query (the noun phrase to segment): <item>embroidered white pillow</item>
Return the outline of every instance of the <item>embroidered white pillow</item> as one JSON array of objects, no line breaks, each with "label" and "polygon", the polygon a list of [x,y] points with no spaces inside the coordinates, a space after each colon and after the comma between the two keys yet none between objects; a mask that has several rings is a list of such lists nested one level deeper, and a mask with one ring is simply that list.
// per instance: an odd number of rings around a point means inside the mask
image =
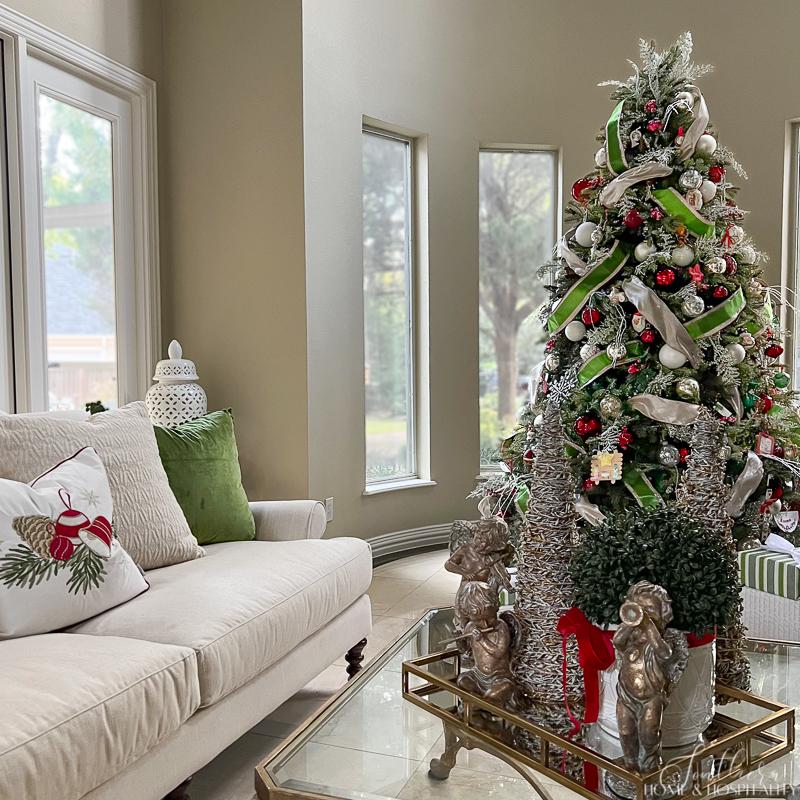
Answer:
[{"label": "embroidered white pillow", "polygon": [[0,478],[0,639],[44,633],[78,623],[126,601],[147,590],[149,586],[136,565],[113,534],[113,510],[111,493],[103,464],[93,448],[85,448],[28,484]]}]

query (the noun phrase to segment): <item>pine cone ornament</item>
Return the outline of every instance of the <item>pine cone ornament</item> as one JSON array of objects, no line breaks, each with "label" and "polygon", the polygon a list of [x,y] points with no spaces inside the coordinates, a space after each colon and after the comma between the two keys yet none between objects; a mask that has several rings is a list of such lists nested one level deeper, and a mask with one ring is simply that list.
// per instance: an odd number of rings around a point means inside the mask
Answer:
[{"label": "pine cone ornament", "polygon": [[51,558],[50,551],[50,544],[55,534],[55,527],[53,522],[49,517],[41,515],[19,517],[13,520],[12,525],[18,536],[39,556],[47,559]]}]

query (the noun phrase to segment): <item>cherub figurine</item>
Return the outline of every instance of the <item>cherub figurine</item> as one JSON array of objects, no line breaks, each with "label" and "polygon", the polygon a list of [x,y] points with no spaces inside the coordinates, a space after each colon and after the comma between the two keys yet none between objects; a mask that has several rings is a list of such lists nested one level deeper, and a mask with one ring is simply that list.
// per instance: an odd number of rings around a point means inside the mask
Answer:
[{"label": "cherub figurine", "polygon": [[684,634],[666,627],[673,618],[671,598],[663,588],[646,581],[641,581],[630,588],[620,609],[621,624],[614,636],[613,643],[617,652],[618,680],[617,719],[625,767],[645,773],[657,768],[661,763],[661,728],[663,712],[669,695],[685,669],[688,658],[688,647]]},{"label": "cherub figurine", "polygon": [[509,624],[515,622],[512,612],[504,612],[502,618],[498,616],[499,608],[498,591],[487,582],[470,581],[462,584],[461,594],[462,610],[466,617],[463,636],[471,651],[474,666],[457,676],[457,685],[461,688],[479,695],[498,705],[504,705],[512,698],[515,687],[510,664],[515,631]]},{"label": "cherub figurine", "polygon": [[486,515],[475,524],[475,529],[472,540],[460,546],[451,556],[445,564],[445,569],[463,577],[456,595],[454,613],[456,624],[459,630],[464,630],[468,617],[463,607],[463,594],[468,583],[477,581],[489,584],[498,596],[501,587],[511,591],[512,587],[504,563],[509,553],[508,526],[500,517]]}]

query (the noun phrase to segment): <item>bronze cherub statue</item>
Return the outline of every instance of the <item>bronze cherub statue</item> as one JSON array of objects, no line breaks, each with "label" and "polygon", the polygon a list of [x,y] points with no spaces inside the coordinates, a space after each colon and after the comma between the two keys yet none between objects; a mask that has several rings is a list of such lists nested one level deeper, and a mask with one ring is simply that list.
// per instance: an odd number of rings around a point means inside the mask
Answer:
[{"label": "bronze cherub statue", "polygon": [[512,585],[505,567],[505,563],[510,553],[508,527],[505,521],[499,517],[486,514],[482,519],[474,523],[474,531],[471,541],[465,543],[456,549],[445,564],[445,569],[462,577],[455,599],[454,616],[458,630],[463,630],[469,619],[463,608],[463,595],[468,582],[485,582],[494,588],[497,597],[501,588],[512,591]]},{"label": "bronze cherub statue", "polygon": [[614,636],[613,643],[617,653],[618,677],[617,719],[625,767],[644,773],[661,766],[661,729],[663,713],[672,690],[685,670],[688,659],[688,646],[684,634],[667,627],[673,617],[671,600],[665,589],[646,581],[640,581],[630,588],[620,609],[621,624]]}]

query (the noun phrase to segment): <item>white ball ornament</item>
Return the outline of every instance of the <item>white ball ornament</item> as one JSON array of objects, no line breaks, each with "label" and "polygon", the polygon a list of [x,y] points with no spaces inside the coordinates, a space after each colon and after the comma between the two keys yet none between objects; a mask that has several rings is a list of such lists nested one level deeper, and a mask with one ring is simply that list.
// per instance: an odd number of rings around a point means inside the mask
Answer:
[{"label": "white ball ornament", "polygon": [[598,347],[592,344],[587,343],[582,346],[580,350],[580,356],[583,361],[586,361],[598,354],[600,352]]},{"label": "white ball ornament", "polygon": [[634,256],[638,262],[644,261],[656,252],[657,248],[652,242],[647,241],[643,241],[636,245],[634,252]]},{"label": "white ball ornament", "polygon": [[702,193],[697,189],[690,189],[685,196],[688,205],[698,211],[703,205]]},{"label": "white ball ornament", "polygon": [[743,245],[738,251],[738,255],[741,261],[745,264],[754,264],[756,260],[756,253],[754,248],[749,245]]},{"label": "white ball ornament", "polygon": [[535,417],[533,425],[534,424],[535,427],[540,427],[542,426],[544,422],[544,418],[543,414],[540,414]]},{"label": "white ball ornament", "polygon": [[671,260],[673,264],[682,267],[688,266],[694,262],[695,258],[695,254],[693,249],[687,245],[679,245],[672,250],[671,255]]},{"label": "white ball ornament", "polygon": [[707,179],[702,182],[699,189],[704,203],[708,203],[716,196],[717,190],[717,185],[713,182]]},{"label": "white ball ornament", "polygon": [[606,149],[604,145],[603,147],[599,148],[595,155],[594,159],[596,166],[600,167],[604,167],[607,162],[607,158]]},{"label": "white ball ornament", "polygon": [[625,344],[620,344],[612,343],[607,346],[606,351],[607,355],[613,360],[617,360],[623,358],[627,355],[627,349]]},{"label": "white ball ornament", "polygon": [[735,224],[728,227],[727,233],[731,241],[735,244],[740,243],[743,239],[745,234],[743,228],[740,226]]},{"label": "white ball ornament", "polygon": [[717,150],[717,141],[711,134],[702,134],[698,140],[694,151],[698,154],[710,156]]},{"label": "white ball ornament", "polygon": [[727,269],[727,265],[724,259],[720,257],[712,257],[705,262],[705,266],[708,271],[714,274],[724,274]]},{"label": "white ball ornament", "polygon": [[779,499],[775,499],[777,500],[772,501],[769,506],[769,510],[772,515],[776,515],[781,511],[782,507],[782,501]]},{"label": "white ball ornament", "polygon": [[595,223],[587,221],[580,224],[575,231],[574,237],[577,244],[583,247],[591,247],[593,242],[592,237],[593,232],[596,230],[597,226]]},{"label": "white ball ornament", "polygon": [[685,365],[687,358],[684,354],[668,345],[665,344],[660,348],[658,356],[660,363],[669,369],[677,369]]},{"label": "white ball ornament", "polygon": [[745,347],[741,344],[733,342],[726,345],[725,348],[730,357],[731,362],[735,365],[737,365],[743,362],[746,356],[746,352]]},{"label": "white ball ornament", "polygon": [[586,334],[586,327],[580,320],[573,320],[565,327],[564,332],[567,339],[573,342],[578,342],[584,338]]}]

